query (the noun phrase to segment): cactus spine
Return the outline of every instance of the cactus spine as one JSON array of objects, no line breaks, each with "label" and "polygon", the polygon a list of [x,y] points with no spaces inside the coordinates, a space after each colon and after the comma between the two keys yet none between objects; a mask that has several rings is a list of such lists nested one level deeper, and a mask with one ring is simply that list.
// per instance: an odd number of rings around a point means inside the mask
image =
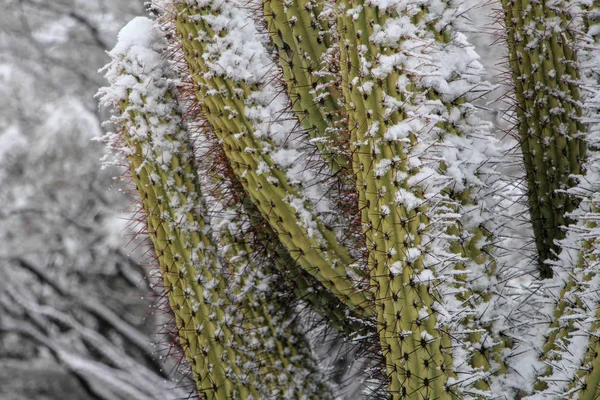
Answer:
[{"label": "cactus spine", "polygon": [[[501,218],[495,216],[514,184],[497,165],[504,161],[488,124],[479,120],[476,101],[493,88],[482,79],[482,66],[463,32],[462,16],[470,9],[469,1],[289,0],[154,0],[154,8],[172,31],[168,33],[194,95],[189,101],[207,123],[198,136],[210,146],[197,164],[188,125],[182,124],[181,93],[174,89],[172,70],[134,69],[136,57],[127,58],[109,73],[116,90],[105,90],[107,101],[120,100],[122,135],[167,291],[177,322],[179,337],[201,394],[207,398],[327,398],[334,395],[312,354],[295,313],[293,297],[301,299],[348,340],[367,337],[381,373],[380,382],[366,382],[366,391],[385,385],[385,397],[396,399],[487,399],[501,393],[520,398],[595,398],[600,380],[598,351],[597,240],[597,106],[595,69],[598,3],[579,0],[569,7],[563,1],[539,2],[501,0],[517,107],[519,143],[527,176],[527,199],[542,280],[525,285],[522,274],[496,253],[495,243],[508,243]],[[152,80],[161,96],[145,96],[138,84]],[[525,295],[547,305],[543,312],[522,304]],[[525,343],[541,351],[522,363]],[[577,39],[568,28],[569,23],[588,33]],[[149,60],[136,53],[138,68]]]}]

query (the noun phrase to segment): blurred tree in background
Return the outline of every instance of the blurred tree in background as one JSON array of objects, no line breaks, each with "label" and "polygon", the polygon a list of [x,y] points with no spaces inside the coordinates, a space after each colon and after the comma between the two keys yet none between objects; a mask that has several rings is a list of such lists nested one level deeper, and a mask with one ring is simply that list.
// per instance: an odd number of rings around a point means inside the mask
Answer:
[{"label": "blurred tree in background", "polygon": [[178,384],[167,375],[173,367],[163,367],[154,334],[160,331],[161,315],[155,315],[144,297],[152,292],[144,277],[148,271],[138,264],[144,246],[123,248],[123,235],[127,235],[126,210],[132,198],[117,192],[120,184],[111,182],[120,171],[99,168],[104,146],[90,140],[102,134],[101,121],[106,119],[93,96],[104,80],[97,72],[108,60],[105,50],[114,46],[118,30],[131,18],[144,12],[142,0],[87,1],[83,0],[5,0],[0,15],[0,200],[0,382],[0,398],[4,400],[31,399],[153,399],[176,398],[187,395],[189,389],[173,390]]}]

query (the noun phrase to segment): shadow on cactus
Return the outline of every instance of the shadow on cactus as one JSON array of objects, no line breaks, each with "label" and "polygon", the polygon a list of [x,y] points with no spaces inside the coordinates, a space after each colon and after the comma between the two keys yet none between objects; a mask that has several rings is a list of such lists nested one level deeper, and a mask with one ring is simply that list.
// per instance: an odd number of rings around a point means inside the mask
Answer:
[{"label": "shadow on cactus", "polygon": [[598,44],[596,3],[501,1],[495,7],[506,55],[506,95],[512,108],[502,111],[511,128],[486,121],[485,97],[498,88],[486,80],[481,60],[467,38],[472,32],[469,14],[485,12],[469,1],[298,0],[290,1],[154,0],[149,8],[155,19],[136,18],[122,30],[105,71],[110,86],[99,90],[102,103],[113,108],[115,131],[104,138],[116,156],[127,162],[175,325],[174,330],[201,399],[390,398],[394,399],[597,398],[599,381],[598,355],[597,200]]}]

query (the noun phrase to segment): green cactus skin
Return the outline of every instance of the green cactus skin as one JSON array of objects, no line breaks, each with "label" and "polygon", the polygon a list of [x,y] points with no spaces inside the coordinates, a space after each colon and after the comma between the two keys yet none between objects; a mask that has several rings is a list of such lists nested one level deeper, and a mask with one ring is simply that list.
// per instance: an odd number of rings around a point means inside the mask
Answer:
[{"label": "green cactus skin", "polygon": [[[557,264],[560,281],[564,282],[554,313],[550,331],[540,357],[546,367],[537,378],[534,387],[534,398],[557,397],[562,398],[595,399],[600,391],[600,382],[598,354],[600,347],[597,333],[600,328],[600,311],[597,290],[600,280],[597,275],[598,259],[598,225],[596,221],[598,217],[597,186],[598,167],[595,163],[590,166],[589,175],[584,179],[585,183],[570,191],[572,195],[581,199],[579,209],[571,215],[577,223],[570,227],[564,240],[559,243],[564,250]],[[589,157],[597,156],[593,150]]]},{"label": "green cactus skin", "polygon": [[[597,133],[598,107],[592,99],[591,104],[583,104],[584,120],[588,129],[587,141],[589,161],[580,168],[586,172],[586,176],[580,178],[580,184],[567,193],[580,200],[579,208],[570,216],[576,223],[566,231],[566,239],[559,243],[565,253],[578,248],[576,263],[569,263],[566,256],[560,257],[559,262],[555,263],[559,272],[563,272],[565,284],[554,312],[551,330],[540,358],[548,365],[536,381],[534,389],[543,395],[557,395],[567,398],[592,399],[597,397],[600,392],[600,381],[598,355],[600,350],[597,333],[600,328],[599,320],[600,314],[596,292],[598,284],[597,274],[598,258],[597,254],[598,240],[597,216],[599,211],[597,197],[598,158]],[[600,2],[575,2],[569,5],[569,21],[580,17],[582,31],[586,33],[577,47],[579,70],[583,82],[594,87],[598,83],[597,68],[597,57],[594,52],[598,45]],[[578,354],[581,350],[586,350],[584,354]],[[565,376],[572,380],[565,382]],[[573,244],[573,238],[579,241]]]},{"label": "green cactus skin", "polygon": [[[586,333],[589,334],[589,341],[588,348],[581,366],[577,372],[577,376],[568,388],[570,393],[577,393],[580,399],[585,400],[597,399],[600,395],[600,339],[597,333],[600,329],[600,307],[596,304],[596,311],[594,320]],[[598,74],[599,65],[594,53],[600,44],[600,1],[595,0],[589,3],[581,2],[584,16],[584,29],[590,42],[595,46],[588,50],[590,54],[583,54],[589,59],[583,69],[582,75],[591,80],[593,85],[597,85],[600,81]],[[596,239],[584,241],[584,260],[588,269],[586,277],[592,280],[597,273],[593,267],[598,265],[598,241],[597,237],[598,225],[595,218],[600,210],[597,201],[593,201],[590,208],[594,212],[589,215],[590,220],[587,225],[586,233]],[[594,137],[598,134],[600,127],[598,123],[599,110],[597,98],[595,104],[591,104],[592,112],[596,117],[589,127],[589,135],[591,139],[589,145],[590,154],[589,158],[598,157],[599,143]],[[582,285],[584,290],[589,289],[591,285]],[[589,169],[594,172],[594,168]],[[583,201],[584,206],[587,201]]]},{"label": "green cactus skin", "polygon": [[[210,195],[209,204],[218,203],[223,203],[221,212],[227,215],[235,215],[235,225],[242,225],[246,224],[253,227],[251,231],[245,234],[246,238],[242,240],[248,248],[247,254],[258,253],[263,254],[262,258],[268,260],[275,265],[276,274],[284,278],[286,283],[297,299],[307,303],[315,313],[325,318],[330,325],[348,338],[372,334],[361,316],[351,311],[330,292],[317,280],[303,269],[289,253],[280,241],[277,235],[270,227],[243,188],[229,164],[222,162],[226,157],[219,145],[218,140],[211,131],[204,126],[201,140],[211,149],[201,156],[202,162],[198,172],[209,171],[211,186],[207,191]],[[226,233],[225,237],[240,236]],[[228,246],[227,242],[223,244],[224,248]]]},{"label": "green cactus skin", "polygon": [[[448,96],[432,87],[424,89],[416,72],[413,77],[399,74],[403,68],[411,68],[399,62],[392,66],[389,60],[395,54],[402,58],[402,42],[411,38],[410,33],[393,44],[380,42],[386,22],[394,18],[406,18],[416,25],[430,12],[425,5],[413,13],[410,4],[400,15],[393,6],[380,10],[372,4],[358,1],[344,1],[338,24],[342,46],[341,67],[352,135],[354,170],[365,179],[358,181],[357,190],[365,192],[366,205],[363,209],[363,222],[367,227],[367,239],[372,247],[369,262],[372,269],[380,324],[383,328],[380,334],[382,346],[391,350],[387,355],[387,368],[390,379],[389,391],[394,398],[401,398],[403,393],[419,393],[419,396],[444,398],[460,391],[451,385],[457,378],[453,373],[450,336],[436,321],[440,297],[430,282],[420,282],[419,277],[426,269],[424,261],[427,249],[423,226],[429,226],[437,211],[428,211],[429,206],[424,196],[427,183],[409,185],[407,180],[419,173],[419,167],[410,161],[418,157],[411,153],[420,140],[418,129],[411,129],[402,140],[390,139],[392,130],[400,122],[420,121],[405,104],[416,104],[420,92],[425,96],[424,105],[429,101],[442,103],[449,114],[456,112],[466,119],[468,108],[461,109],[466,101],[460,96]],[[473,226],[470,233],[449,219],[445,233],[450,237],[448,250],[457,256],[450,263],[457,272],[472,268],[490,276],[494,274],[495,262],[477,246],[478,242],[489,241],[490,235],[482,226]],[[481,379],[473,378],[475,391],[489,390],[485,380],[491,368],[501,372],[504,368],[500,359],[501,342],[497,338],[490,340],[479,333],[485,330],[480,315],[475,319],[468,316],[461,321],[465,332],[471,332],[461,341],[481,350],[471,355],[468,361]],[[450,201],[444,201],[445,212],[458,213],[460,208],[474,205],[469,187],[459,190],[448,186],[442,193]],[[468,276],[459,274],[454,277],[462,290],[456,299],[474,310],[477,303],[490,301],[491,292],[485,294],[467,289]],[[462,136],[464,127],[450,121],[437,123],[441,143],[446,135]],[[437,31],[435,20],[423,25],[433,40],[443,43],[451,42],[450,30]],[[417,304],[425,310],[427,316],[407,313],[406,309],[417,309]],[[398,335],[413,330],[412,337],[397,342]],[[434,338],[424,347],[421,332]],[[432,359],[428,367],[419,361],[428,357]],[[393,273],[395,264],[400,265],[401,274]],[[398,88],[402,78],[408,81],[403,89]],[[439,174],[444,174],[446,166],[441,162]],[[402,192],[406,198],[400,201],[398,195]],[[418,257],[411,257],[410,252],[419,253]],[[412,289],[407,290],[405,282],[409,282]],[[389,106],[395,102],[401,106]],[[411,202],[420,204],[406,206]],[[417,40],[430,40],[426,37]]]},{"label": "green cactus skin", "polygon": [[[275,260],[277,271],[285,278],[286,282],[292,289],[297,299],[307,302],[313,311],[327,319],[330,325],[348,338],[373,334],[372,330],[362,316],[352,311],[337,298],[323,287],[321,283],[301,268],[291,256],[267,223],[261,223],[256,227],[260,229],[258,240],[265,245],[267,251]],[[256,219],[264,222],[259,212],[252,203],[247,206],[250,215],[254,215]]]},{"label": "green cactus skin", "polygon": [[[244,190],[228,164],[221,166],[221,170],[211,176],[211,181],[218,191],[213,190],[211,202],[217,201],[215,196],[221,199],[231,197],[231,201],[224,206],[223,212],[235,214],[237,223],[242,224],[237,220],[245,221],[254,228],[246,234],[245,245],[249,248],[245,252],[249,254],[260,252],[265,253],[263,258],[273,261],[277,275],[281,275],[297,299],[308,303],[313,311],[326,319],[331,326],[348,338],[371,334],[370,329],[358,314],[351,311],[314,278],[298,265],[281,243],[278,237],[265,220]],[[223,157],[216,145],[211,150],[207,164],[220,164],[219,158]]]},{"label": "green cactus skin", "polygon": [[[241,368],[233,368],[232,375],[237,376],[237,380],[227,376],[223,370],[223,358],[229,358],[228,365],[232,367],[245,359],[259,365],[261,357],[267,366],[265,373],[253,378],[255,382],[259,379],[267,379],[275,371],[268,371],[272,366],[274,360],[265,360],[264,354],[286,354],[285,348],[291,349],[291,358],[298,354],[296,339],[290,336],[288,343],[277,340],[277,352],[272,353],[272,349],[256,349],[248,354],[236,354],[227,348],[234,342],[241,348],[246,346],[250,347],[250,343],[245,344],[240,335],[230,331],[232,320],[228,323],[217,309],[203,309],[202,303],[196,299],[203,299],[209,296],[217,304],[219,299],[224,299],[225,282],[221,280],[213,291],[202,290],[201,285],[186,285],[199,280],[191,274],[201,272],[196,269],[186,272],[184,263],[176,262],[179,256],[190,258],[193,253],[185,249],[184,244],[170,243],[170,237],[181,238],[181,233],[165,227],[169,204],[160,199],[173,198],[168,192],[184,193],[193,186],[184,178],[181,186],[176,186],[165,191],[152,190],[152,187],[167,186],[165,174],[160,175],[166,181],[151,183],[150,175],[162,172],[161,165],[153,169],[148,162],[145,167],[140,170],[139,178],[134,178],[139,191],[143,194],[142,202],[151,222],[149,229],[165,278],[165,284],[171,306],[175,313],[181,342],[199,385],[198,390],[209,398],[222,398],[260,396],[261,392],[252,387],[252,383],[246,383],[249,374]],[[271,334],[276,335],[274,326],[281,325],[263,311],[266,305],[259,303],[244,305],[244,326],[246,340],[252,337],[250,333],[252,328],[257,329],[263,324],[254,325],[255,321],[268,323]],[[140,168],[147,159],[140,150],[131,159],[133,171]],[[190,243],[203,244],[214,248],[207,237],[200,235],[198,239],[191,239]],[[205,278],[207,282],[224,273],[207,271]],[[197,335],[200,327],[208,328],[212,324],[214,328],[201,336]],[[197,252],[199,259],[205,259],[210,256],[202,252]],[[214,259],[204,263],[205,267],[219,262]],[[237,255],[240,249],[231,245],[232,252]],[[326,396],[327,391],[320,391],[317,397]],[[193,175],[193,169],[183,173],[189,176]],[[186,160],[185,165],[193,167],[191,160]],[[283,366],[288,367],[291,363],[284,359]],[[204,228],[205,224],[199,223],[200,233]],[[174,170],[181,164],[173,161]],[[216,321],[211,321],[211,314],[215,314]],[[195,213],[196,222],[204,222],[200,220]],[[228,242],[227,237],[223,236],[224,242]],[[262,344],[265,340],[256,342]],[[208,372],[214,368],[214,372]]]},{"label": "green cactus skin", "polygon": [[[421,257],[408,263],[404,261],[408,247],[418,248],[421,243],[420,224],[428,224],[420,208],[410,211],[401,205],[399,210],[392,208],[385,214],[381,207],[393,203],[395,190],[386,186],[395,180],[394,168],[384,176],[376,176],[369,171],[385,157],[391,159],[396,155],[398,164],[407,159],[402,148],[375,150],[381,146],[371,140],[378,140],[376,134],[369,138],[367,110],[376,110],[383,97],[377,90],[364,96],[349,86],[360,75],[361,61],[357,48],[361,45],[372,47],[368,39],[373,34],[365,18],[371,19],[379,23],[376,10],[358,3],[346,3],[345,11],[355,7],[361,7],[358,18],[351,20],[342,17],[338,24],[343,45],[341,63],[346,101],[350,106],[351,143],[361,143],[354,152],[353,169],[365,179],[357,182],[358,190],[364,190],[367,207],[363,208],[362,216],[364,223],[368,224],[367,239],[372,246],[369,255],[369,265],[372,270],[373,284],[377,289],[375,294],[380,328],[380,340],[386,359],[386,373],[389,379],[388,390],[394,400],[416,393],[418,397],[452,398],[451,392],[445,390],[451,370],[451,359],[443,354],[449,349],[449,338],[437,329],[436,317],[431,311],[434,307],[434,297],[427,286],[414,279],[413,273],[424,270]],[[392,273],[393,262],[400,262],[402,267],[400,275]],[[389,77],[389,86],[394,87],[394,77]],[[418,314],[420,309],[426,310],[425,318]],[[414,236],[410,243],[405,240],[410,233]],[[432,338],[421,343],[422,333],[426,334],[425,338]],[[373,57],[379,50],[370,49]],[[404,282],[411,281],[411,286],[405,287]],[[400,170],[408,171],[405,164]]]},{"label": "green cactus skin", "polygon": [[581,166],[586,157],[586,147],[583,138],[585,127],[578,121],[582,114],[578,84],[579,76],[573,44],[573,34],[568,30],[569,19],[565,9],[568,5],[565,1],[556,2],[552,5],[528,0],[503,0],[509,57],[516,97],[516,112],[518,116],[518,129],[529,191],[528,198],[540,265],[540,276],[547,279],[553,275],[549,266],[544,264],[544,260],[555,260],[560,250],[555,241],[565,238],[563,228],[572,222],[566,215],[577,207],[575,199],[561,191],[574,186],[575,182],[570,178],[570,174],[582,174]]},{"label": "green cactus skin", "polygon": [[[215,255],[209,255],[214,246],[207,236],[201,235],[196,239],[188,238],[188,243],[203,244],[210,250],[205,252],[196,251],[198,258],[205,261],[202,270],[191,266],[191,259],[193,252],[184,248],[185,244],[176,242],[182,238],[181,233],[164,227],[168,221],[164,214],[169,212],[169,203],[159,199],[174,198],[168,195],[175,189],[175,193],[191,193],[192,184],[184,178],[181,185],[165,190],[152,190],[152,187],[168,187],[168,175],[162,174],[163,181],[152,184],[150,176],[163,171],[160,165],[153,169],[140,150],[131,160],[133,170],[147,163],[134,180],[142,197],[145,211],[149,214],[149,232],[159,259],[170,304],[176,317],[181,345],[192,368],[199,393],[211,399],[247,398],[251,396],[256,398],[286,391],[294,375],[276,381],[278,375],[287,370],[291,365],[299,370],[304,367],[298,363],[307,360],[306,354],[299,358],[298,338],[291,332],[278,333],[284,323],[276,316],[278,307],[271,305],[272,311],[262,302],[250,298],[237,305],[221,304],[226,297],[225,273],[221,271],[210,271],[209,265],[219,265]],[[329,397],[325,387],[309,383],[297,391],[297,397],[305,396],[317,399]],[[223,242],[230,245],[232,255],[238,255],[243,250],[227,236],[222,236]],[[226,315],[238,307],[242,309],[242,320],[238,321],[234,314]],[[265,346],[264,336],[267,331],[274,339],[272,345]],[[195,212],[193,220],[188,216],[190,222],[202,222]],[[274,368],[277,360],[281,363],[281,372]],[[203,290],[213,285],[212,280],[218,281],[212,290]],[[193,169],[185,171],[184,175],[193,176]],[[206,225],[198,223],[200,233],[204,230]],[[179,257],[187,259],[187,263],[178,262]],[[260,388],[259,382],[266,382],[266,388]],[[188,159],[185,165],[193,167],[193,163]],[[238,323],[244,327],[236,333]],[[237,257],[244,266],[247,261]],[[173,162],[174,170],[180,164]],[[172,244],[170,238],[178,238]],[[314,392],[314,397],[306,394]],[[295,358],[297,362],[289,362]]]},{"label": "green cactus skin", "polygon": [[[315,215],[312,219],[316,225],[316,233],[312,235],[308,233],[306,224],[301,221],[297,210],[290,202],[290,197],[299,198],[293,186],[289,184],[286,176],[275,168],[270,156],[261,150],[266,146],[273,148],[268,139],[257,140],[252,123],[245,116],[246,106],[244,102],[258,87],[215,74],[199,55],[205,52],[206,47],[217,33],[208,26],[200,15],[214,12],[216,16],[222,11],[215,5],[207,5],[204,10],[189,6],[181,9],[177,16],[176,26],[183,42],[184,53],[193,78],[198,84],[198,96],[206,110],[205,114],[218,138],[222,141],[224,151],[230,161],[232,168],[257,206],[288,250],[304,268],[352,309],[360,313],[370,313],[368,297],[364,292],[358,291],[349,275],[347,268],[353,264],[346,249],[340,245],[334,235]],[[258,174],[259,165],[267,166],[269,173]]]},{"label": "green cactus skin", "polygon": [[[590,342],[581,367],[572,381],[571,385],[567,388],[566,393],[572,396],[576,395],[579,400],[592,400],[597,399],[600,394],[600,339],[596,333],[590,337]],[[590,332],[598,332],[600,328],[600,309],[598,309],[595,316],[595,321],[589,328]]]},{"label": "green cactus skin", "polygon": [[[593,336],[586,338],[590,332],[597,332],[600,327],[598,320],[600,316],[600,308],[593,317],[595,321],[590,324],[587,316],[590,311],[589,289],[597,285],[597,280],[594,280],[594,272],[589,267],[597,263],[597,258],[593,253],[593,246],[589,243],[584,243],[575,269],[569,276],[554,312],[554,319],[550,328],[550,332],[542,353],[542,359],[548,366],[538,378],[534,386],[534,391],[548,395],[568,395],[570,399],[573,394],[577,394],[579,399],[594,399],[597,395],[599,377],[595,370],[598,366],[597,355],[599,350],[598,339]],[[582,363],[575,355],[573,360],[565,358],[565,352],[569,357],[571,342],[574,338],[580,341],[575,346],[581,349],[586,341],[587,350]],[[559,380],[563,379],[565,372],[574,379],[565,389],[559,387],[555,389],[555,375],[559,376]],[[582,367],[576,369],[580,362]],[[585,342],[580,340],[586,337]],[[558,381],[559,385],[565,383]]]},{"label": "green cactus skin", "polygon": [[[308,132],[320,151],[321,155],[345,188],[351,192],[356,185],[356,179],[361,179],[360,171],[352,171],[347,115],[344,109],[341,91],[341,77],[338,64],[339,50],[335,28],[335,16],[334,3],[328,3],[322,0],[298,1],[263,0],[263,12],[272,43],[276,48],[287,90],[295,112],[304,129]],[[354,198],[350,204],[340,204],[339,208],[346,211],[346,218],[350,223],[346,222],[350,229],[359,224]],[[364,190],[357,193],[359,203],[365,203]],[[364,248],[364,237],[361,233],[358,237],[358,247]],[[357,216],[347,216],[352,213]]]}]

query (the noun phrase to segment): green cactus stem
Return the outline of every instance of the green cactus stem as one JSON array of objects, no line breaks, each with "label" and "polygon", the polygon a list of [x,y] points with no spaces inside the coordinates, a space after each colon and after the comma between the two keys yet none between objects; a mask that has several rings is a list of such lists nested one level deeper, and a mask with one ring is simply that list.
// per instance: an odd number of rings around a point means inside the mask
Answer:
[{"label": "green cactus stem", "polygon": [[[347,115],[344,108],[339,67],[339,48],[337,34],[335,27],[335,4],[321,0],[299,1],[263,0],[263,13],[272,42],[276,49],[288,94],[297,117],[318,148],[321,156],[330,166],[331,171],[340,182],[343,191],[354,193],[357,178],[362,180],[359,172],[352,170]],[[364,192],[357,192],[358,198],[340,199],[338,206],[346,214],[345,223],[349,231],[356,230],[356,247],[364,248],[364,235],[360,234],[360,221],[358,217],[357,200],[364,203]]]},{"label": "green cactus stem", "polygon": [[263,0],[264,14],[269,34],[278,52],[278,56],[293,108],[303,126],[313,139],[320,151],[321,156],[328,162],[333,173],[337,173],[342,169],[347,170],[351,169],[351,163],[348,157],[345,120],[345,113],[340,103],[340,89],[338,83],[339,75],[333,62],[325,57],[335,50],[332,29],[323,8],[332,6],[321,0],[297,1]]},{"label": "green cactus stem", "polygon": [[[589,130],[586,137],[587,151],[587,162],[580,168],[587,174],[578,177],[579,181],[577,186],[566,193],[579,201],[578,208],[568,216],[575,221],[566,231],[565,239],[557,242],[562,249],[558,261],[552,263],[565,284],[554,312],[550,333],[543,349],[542,361],[546,362],[546,367],[534,386],[537,392],[543,395],[576,396],[581,399],[590,399],[598,397],[600,378],[597,370],[600,366],[597,358],[599,349],[597,333],[600,328],[597,288],[599,284],[597,276],[598,258],[598,194],[598,121],[599,111],[598,100],[590,96],[599,82],[597,71],[598,66],[597,55],[600,2],[575,2],[569,5],[568,22],[576,26],[581,18],[581,29],[585,34],[580,36],[574,47],[577,51],[579,72],[582,81],[578,86],[582,87],[582,121]],[[566,381],[563,377],[570,377],[572,381]]]},{"label": "green cactus stem", "polygon": [[[597,397],[598,383],[598,377],[594,370],[597,366],[598,339],[588,332],[597,332],[600,327],[598,320],[600,312],[597,306],[597,297],[594,293],[599,281],[595,277],[594,267],[598,264],[597,257],[594,253],[594,245],[588,242],[582,245],[583,249],[574,268],[563,278],[566,282],[560,294],[560,300],[555,308],[553,321],[550,327],[550,331],[543,350],[541,359],[547,366],[538,377],[534,387],[535,391],[545,396],[561,396],[578,393],[580,399]],[[595,230],[595,224],[589,224],[586,230]],[[562,264],[570,264],[566,258],[561,257]],[[572,376],[572,382],[565,381],[564,376]]]},{"label": "green cactus stem", "polygon": [[582,174],[581,167],[586,157],[586,147],[584,139],[585,128],[579,120],[582,114],[579,89],[579,75],[572,31],[568,27],[570,20],[565,8],[569,6],[565,0],[550,3],[525,0],[503,0],[509,57],[516,97],[515,111],[518,117],[517,126],[527,179],[529,208],[534,231],[540,266],[541,278],[550,278],[553,272],[545,260],[555,260],[560,250],[555,241],[565,238],[564,228],[572,222],[567,215],[577,207],[577,200],[564,192],[575,184],[570,175]]},{"label": "green cactus stem", "polygon": [[[470,287],[469,282],[494,275],[495,262],[483,249],[490,240],[490,234],[483,225],[457,221],[466,210],[473,210],[478,202],[470,190],[480,187],[478,165],[450,165],[461,152],[470,152],[472,157],[486,159],[473,144],[473,135],[479,126],[468,126],[474,114],[466,99],[490,88],[478,81],[475,63],[453,74],[439,71],[455,67],[449,53],[460,59],[470,58],[466,53],[457,54],[468,45],[462,35],[452,30],[453,5],[441,10],[407,3],[393,4],[356,1],[342,1],[338,22],[342,50],[341,67],[345,101],[349,115],[354,170],[364,178],[357,182],[357,190],[365,192],[362,216],[370,249],[369,259],[376,295],[382,347],[388,349],[386,366],[390,381],[389,390],[395,398],[402,398],[404,393],[417,393],[423,397],[450,397],[463,392],[489,390],[486,383],[490,372],[503,369],[500,357],[501,341],[486,334],[485,317],[477,314],[477,304],[491,301],[489,288]],[[442,310],[450,300],[438,291],[440,281],[460,289],[454,299],[467,309],[459,318],[460,322],[438,321]],[[460,345],[480,349],[465,360],[458,360],[452,353],[451,337],[460,337]],[[440,157],[439,165],[431,162],[438,147],[454,148],[455,156]],[[463,178],[457,181],[448,171],[456,168],[464,170]],[[469,373],[461,371],[466,365],[473,369]],[[442,278],[447,273],[453,274],[452,278]]]}]

